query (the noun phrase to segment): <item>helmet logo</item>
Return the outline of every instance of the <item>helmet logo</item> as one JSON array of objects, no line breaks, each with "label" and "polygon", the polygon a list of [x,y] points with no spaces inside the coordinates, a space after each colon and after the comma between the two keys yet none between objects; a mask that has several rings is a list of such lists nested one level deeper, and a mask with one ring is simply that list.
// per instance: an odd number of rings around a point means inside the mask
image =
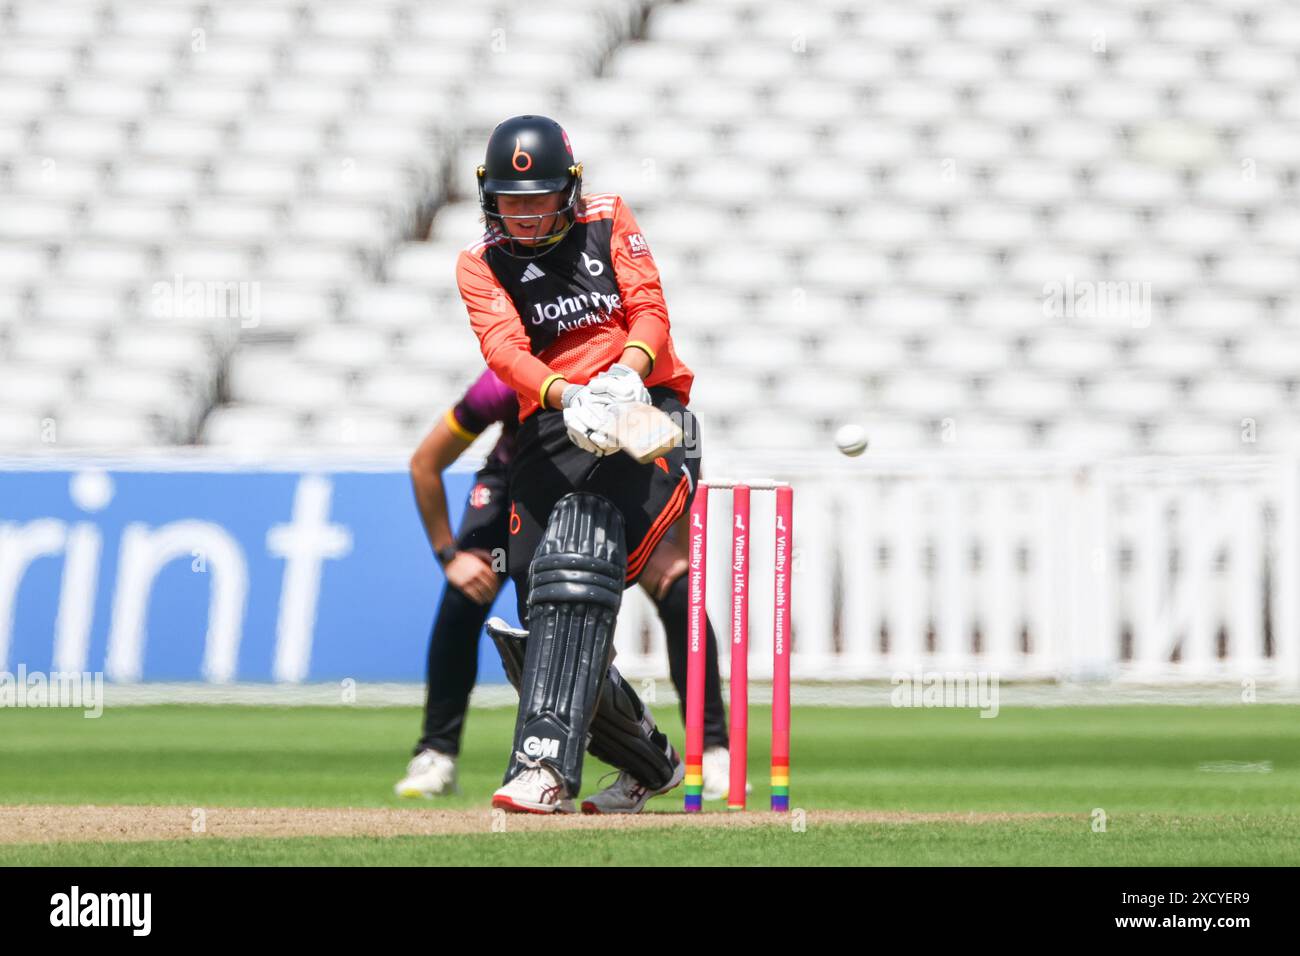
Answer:
[{"label": "helmet logo", "polygon": [[512,156],[512,166],[516,171],[523,172],[531,168],[533,160],[530,154],[522,149],[520,140],[517,138],[514,152]]}]

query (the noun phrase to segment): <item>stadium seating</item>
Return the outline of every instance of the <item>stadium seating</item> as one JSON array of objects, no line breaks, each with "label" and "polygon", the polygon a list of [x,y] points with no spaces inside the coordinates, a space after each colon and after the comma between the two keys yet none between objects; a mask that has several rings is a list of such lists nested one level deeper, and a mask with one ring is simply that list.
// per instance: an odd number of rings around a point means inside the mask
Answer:
[{"label": "stadium seating", "polygon": [[1241,420],[1286,423],[1300,379],[1300,20],[1286,3],[1125,4],[1109,0],[946,3],[728,0],[560,0],[536,10],[498,0],[465,8],[396,1],[8,0],[0,19],[0,449],[202,443],[238,451],[297,446],[409,448],[482,365],[454,288],[454,256],[480,229],[471,173],[491,125],[513,111],[551,112],[568,127],[592,190],[621,192],[633,207],[660,263],[680,354],[698,373],[694,403],[714,447],[823,448],[838,423],[862,420],[879,450],[1048,450],[1087,455],[1261,450],[1239,438]]}]

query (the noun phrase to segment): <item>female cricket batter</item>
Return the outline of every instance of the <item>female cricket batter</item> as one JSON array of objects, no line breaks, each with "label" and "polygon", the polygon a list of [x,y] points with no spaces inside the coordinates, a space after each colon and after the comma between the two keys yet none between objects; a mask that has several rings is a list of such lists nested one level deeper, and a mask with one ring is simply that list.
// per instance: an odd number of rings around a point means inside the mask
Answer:
[{"label": "female cricket batter", "polygon": [[[508,538],[508,465],[514,453],[519,408],[516,395],[489,370],[484,370],[461,398],[430,431],[411,458],[410,469],[417,506],[430,543],[447,579],[435,618],[428,651],[426,695],[422,732],[404,776],[393,788],[399,797],[431,797],[456,790],[456,765],[469,698],[477,677],[478,641],[504,575],[504,560]],[[671,673],[684,713],[687,624],[686,558],[679,544],[665,537],[648,562],[639,582],[655,603],[665,630]],[[729,761],[726,715],[722,699],[714,631],[706,620],[705,750],[703,756],[704,797],[710,799],[724,796],[728,787]],[[500,420],[504,429],[476,475],[455,536],[452,532],[442,472],[453,464],[483,431]],[[676,528],[677,541],[684,540],[685,529]]]},{"label": "female cricket batter", "polygon": [[[516,392],[521,406],[516,455],[511,465],[508,567],[516,585],[527,634],[520,676],[520,702],[510,764],[492,805],[514,811],[542,813],[571,810],[580,788],[583,753],[598,702],[605,698],[615,620],[624,588],[636,583],[666,530],[685,512],[698,478],[698,429],[687,405],[693,374],[674,353],[660,280],[649,246],[622,198],[614,194],[582,196],[581,173],[568,137],[554,120],[528,114],[506,120],[492,132],[477,177],[487,232],[459,255],[457,282],[488,367]],[[684,767],[662,734],[644,721],[624,726],[622,765],[642,767],[634,782],[628,775],[582,804],[588,812],[637,812],[648,798],[680,784]],[[645,465],[618,451],[613,428],[618,405],[650,402],[680,423],[684,443]]]}]

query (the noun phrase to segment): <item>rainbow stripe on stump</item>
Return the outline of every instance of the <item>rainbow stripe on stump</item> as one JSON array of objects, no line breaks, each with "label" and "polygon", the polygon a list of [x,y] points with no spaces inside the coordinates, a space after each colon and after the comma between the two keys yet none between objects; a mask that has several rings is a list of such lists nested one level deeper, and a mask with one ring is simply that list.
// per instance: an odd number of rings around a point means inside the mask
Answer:
[{"label": "rainbow stripe on stump", "polygon": [[699,812],[702,808],[702,791],[703,787],[702,758],[698,756],[692,757],[688,756],[686,761],[685,786],[685,798],[684,809],[688,812]]},{"label": "rainbow stripe on stump", "polygon": [[771,768],[771,810],[777,812],[784,812],[789,810],[789,774],[788,757],[783,761],[773,760]]}]

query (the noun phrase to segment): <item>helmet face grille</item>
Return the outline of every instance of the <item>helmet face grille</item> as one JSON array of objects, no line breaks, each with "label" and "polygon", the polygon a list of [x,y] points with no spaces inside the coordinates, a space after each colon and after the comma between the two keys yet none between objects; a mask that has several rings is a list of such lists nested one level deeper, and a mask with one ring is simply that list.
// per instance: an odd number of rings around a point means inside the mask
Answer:
[{"label": "helmet face grille", "polygon": [[[511,118],[498,125],[489,139],[484,163],[476,168],[479,203],[490,231],[502,239],[497,247],[516,258],[536,258],[554,249],[574,225],[581,194],[582,165],[575,162],[568,135],[555,121],[543,116],[526,115]],[[500,212],[497,195],[541,195],[550,193],[565,193],[564,202],[558,212],[539,215],[505,215]],[[546,234],[522,240],[510,235],[508,221],[539,222],[557,215],[556,226]]]},{"label": "helmet face grille", "polygon": [[[507,215],[499,212],[496,194],[486,192],[481,180],[479,190],[479,201],[491,234],[502,241],[495,247],[515,258],[528,259],[537,258],[550,252],[565,238],[576,222],[577,211],[581,198],[581,174],[573,178],[563,205],[556,212],[522,215]],[[551,217],[556,217],[556,224],[551,231],[543,235],[522,239],[512,236],[508,228],[508,222],[540,222]]]}]

